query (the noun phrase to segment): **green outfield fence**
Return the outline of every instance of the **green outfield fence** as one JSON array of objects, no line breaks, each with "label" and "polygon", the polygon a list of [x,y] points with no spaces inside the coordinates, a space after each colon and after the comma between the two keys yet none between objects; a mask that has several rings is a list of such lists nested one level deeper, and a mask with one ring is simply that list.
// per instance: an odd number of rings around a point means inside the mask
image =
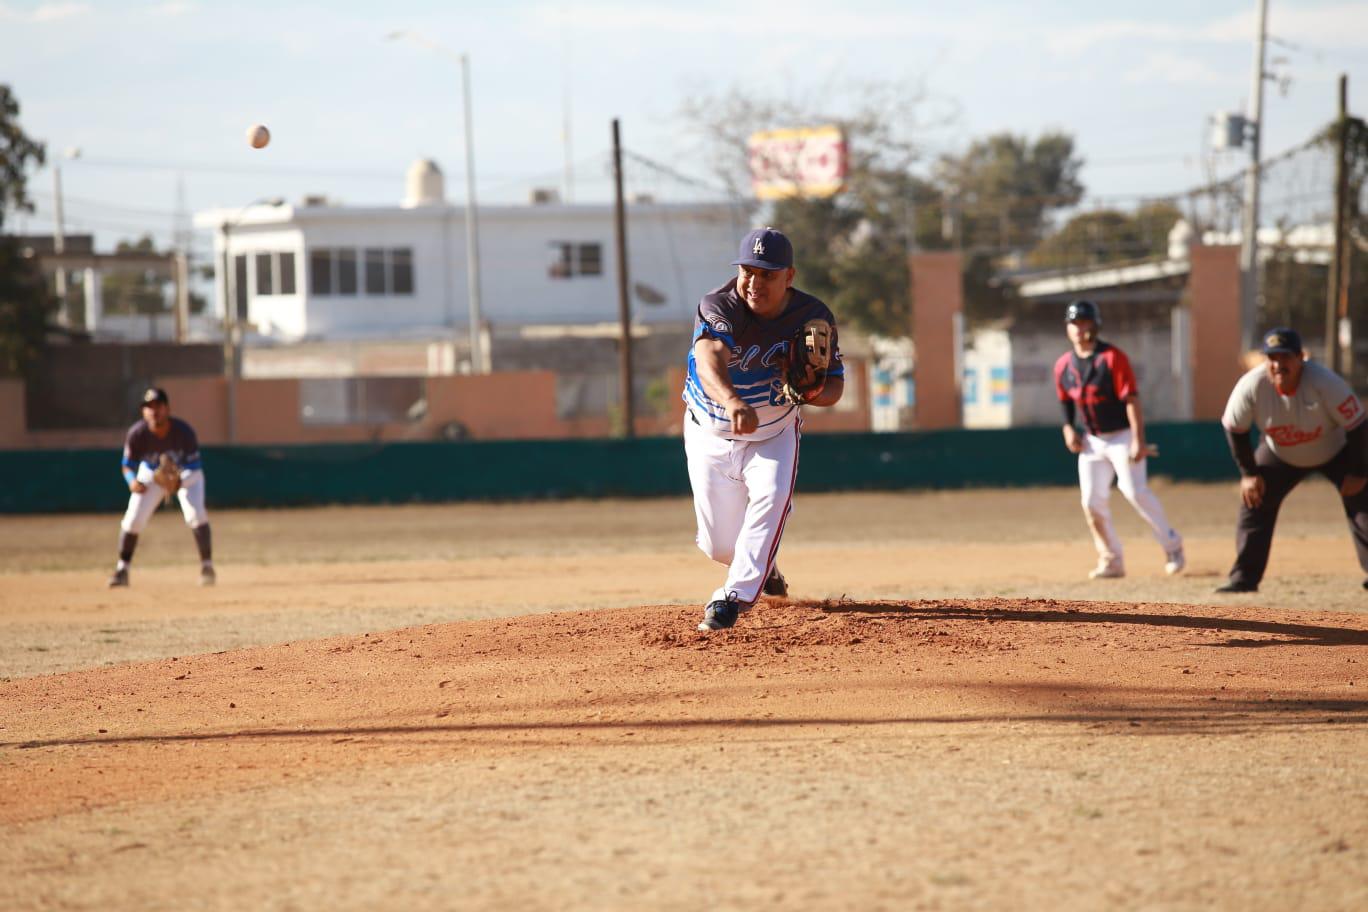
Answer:
[{"label": "green outfield fence", "polygon": [[[211,508],[686,495],[690,491],[681,441],[677,436],[631,440],[570,440],[208,447],[203,451]],[[1064,450],[1058,427],[996,430],[955,430],[886,434],[810,434],[803,438],[798,486],[801,491],[913,490],[1077,484],[1076,460]],[[0,514],[122,511],[128,496],[119,469],[119,450],[0,451],[0,475],[9,481],[0,492]],[[1161,447],[1161,457],[1150,462],[1151,475],[1199,482],[1237,477],[1220,425],[1213,422],[1151,424],[1148,439]]]}]

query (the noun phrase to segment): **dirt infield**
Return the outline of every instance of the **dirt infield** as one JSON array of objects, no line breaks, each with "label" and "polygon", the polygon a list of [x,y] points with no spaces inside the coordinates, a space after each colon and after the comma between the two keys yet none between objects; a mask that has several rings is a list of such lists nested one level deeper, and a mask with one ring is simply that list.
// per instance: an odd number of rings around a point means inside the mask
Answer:
[{"label": "dirt infield", "polygon": [[1190,575],[1164,579],[1159,551],[1120,504],[1130,577],[1100,584],[1081,579],[1092,557],[1072,490],[802,498],[780,557],[796,598],[760,603],[732,631],[704,636],[691,629],[718,571],[689,546],[690,514],[684,501],[236,513],[216,516],[221,586],[196,589],[190,537],[166,515],[154,520],[128,592],[103,590],[113,517],[0,520],[0,908],[754,908],[1361,908],[1368,904],[1367,600],[1333,496],[1313,488],[1289,502],[1263,593],[1222,599],[1210,593],[1230,561],[1231,487],[1174,485],[1159,492],[1189,542]]}]

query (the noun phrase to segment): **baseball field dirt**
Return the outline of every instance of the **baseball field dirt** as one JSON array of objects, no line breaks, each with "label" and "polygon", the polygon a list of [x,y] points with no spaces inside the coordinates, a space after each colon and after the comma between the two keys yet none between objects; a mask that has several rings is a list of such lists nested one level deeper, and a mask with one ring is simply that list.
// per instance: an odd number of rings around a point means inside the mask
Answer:
[{"label": "baseball field dirt", "polygon": [[1213,594],[1232,558],[1234,485],[1155,486],[1188,545],[1188,573],[1166,579],[1160,551],[1118,497],[1115,510],[1127,550],[1127,578],[1089,582],[1092,551],[1073,489],[801,497],[780,557],[793,597],[760,602],[730,631],[702,634],[693,629],[722,570],[693,549],[691,507],[683,500],[223,512],[213,515],[220,586],[198,589],[191,537],[168,510],[152,520],[127,590],[105,590],[118,517],[7,517],[0,526],[0,909],[883,908],[1359,909],[1368,906],[1368,598],[1333,491],[1310,483],[1288,500],[1263,591],[1238,597]]}]

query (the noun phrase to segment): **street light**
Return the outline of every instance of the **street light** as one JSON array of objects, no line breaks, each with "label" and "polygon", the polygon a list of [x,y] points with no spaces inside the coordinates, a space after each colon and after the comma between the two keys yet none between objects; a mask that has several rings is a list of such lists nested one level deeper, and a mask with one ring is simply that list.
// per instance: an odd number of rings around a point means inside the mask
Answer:
[{"label": "street light", "polygon": [[474,168],[473,135],[469,65],[469,54],[457,53],[421,35],[404,30],[390,32],[386,37],[388,41],[407,39],[439,54],[457,59],[461,67],[467,190],[465,208],[469,313],[469,332],[472,373],[482,373],[487,371],[481,343],[481,295],[480,264]]},{"label": "street light", "polygon": [[251,208],[259,205],[280,206],[285,201],[279,197],[266,197],[257,199],[240,208],[232,218],[223,220],[220,225],[223,250],[222,258],[224,307],[225,369],[227,376],[226,418],[228,443],[236,443],[237,418],[237,385],[242,373],[241,329],[238,311],[237,294],[238,290],[230,245],[230,233]]},{"label": "street light", "polygon": [[[54,198],[54,225],[53,248],[58,264],[55,276],[55,290],[62,307],[62,319],[65,319],[66,297],[67,288],[65,267],[61,262],[61,256],[64,252],[64,215],[60,163],[58,159],[53,160]],[[73,160],[78,159],[82,153],[79,147],[70,147],[63,153],[62,157]]]}]

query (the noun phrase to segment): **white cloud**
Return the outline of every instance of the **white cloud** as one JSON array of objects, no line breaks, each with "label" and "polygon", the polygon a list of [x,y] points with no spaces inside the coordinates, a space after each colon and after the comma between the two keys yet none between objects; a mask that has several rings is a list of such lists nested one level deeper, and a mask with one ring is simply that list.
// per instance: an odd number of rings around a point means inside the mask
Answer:
[{"label": "white cloud", "polygon": [[[1368,4],[1356,2],[1327,4],[1313,7],[1270,4],[1267,26],[1269,34],[1306,46],[1308,50],[1355,48],[1368,49]],[[1212,22],[1202,30],[1204,37],[1219,41],[1253,42],[1255,34],[1255,14],[1250,11]]]},{"label": "white cloud", "polygon": [[35,22],[48,22],[64,20],[84,15],[92,11],[91,5],[87,3],[73,2],[43,2],[38,5],[30,15],[31,20]]},{"label": "white cloud", "polygon": [[1244,84],[1243,73],[1226,71],[1212,66],[1199,56],[1169,52],[1161,52],[1148,55],[1142,63],[1124,74],[1124,82],[1132,84],[1145,84],[1162,83],[1180,85],[1236,86]]},{"label": "white cloud", "polygon": [[1191,31],[1172,26],[1126,20],[1111,20],[1073,26],[1055,27],[1040,29],[1037,36],[1051,52],[1079,54],[1104,44],[1119,42],[1176,42],[1192,37]]},{"label": "white cloud", "polygon": [[185,0],[166,0],[168,1],[152,7],[149,11],[156,16],[177,16],[186,14],[196,10],[198,4]]},{"label": "white cloud", "polygon": [[775,37],[820,37],[831,40],[907,37],[943,37],[949,35],[969,39],[982,32],[981,24],[941,17],[834,10],[830,5],[811,6],[789,5],[782,20],[775,21],[771,11],[759,8],[739,9],[729,6],[717,8],[715,16],[709,9],[687,9],[681,6],[652,6],[609,3],[590,3],[576,6],[569,10],[553,3],[535,7],[529,20],[542,27],[559,29],[566,26],[577,32],[629,32],[641,34],[691,34],[721,36],[770,36],[755,43],[760,44]]},{"label": "white cloud", "polygon": [[7,21],[37,23],[60,21],[83,15],[92,11],[92,7],[89,3],[73,2],[44,2],[29,11],[10,4],[0,3],[0,21]]}]

